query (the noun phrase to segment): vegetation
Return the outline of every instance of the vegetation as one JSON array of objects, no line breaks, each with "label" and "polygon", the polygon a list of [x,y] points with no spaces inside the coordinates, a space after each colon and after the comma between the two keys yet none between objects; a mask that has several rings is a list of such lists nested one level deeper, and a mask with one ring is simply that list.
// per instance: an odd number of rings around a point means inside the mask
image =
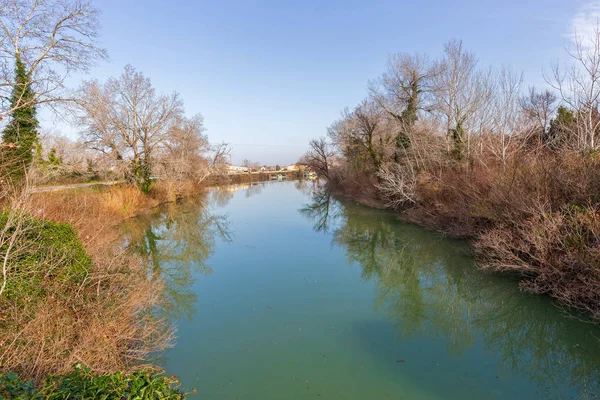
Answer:
[{"label": "vegetation", "polygon": [[158,399],[173,400],[185,398],[184,394],[178,390],[178,383],[177,379],[165,376],[162,372],[149,369],[136,371],[130,374],[117,373],[108,375],[96,375],[88,368],[78,363],[70,374],[62,375],[51,375],[46,377],[41,385],[36,388],[32,381],[23,380],[17,374],[7,373],[0,375],[0,395],[3,399],[56,400],[69,398],[80,399],[121,399],[125,398],[132,399],[149,400]]},{"label": "vegetation", "polygon": [[70,225],[37,219],[20,211],[12,212],[0,212],[0,226],[4,226],[1,236],[4,240],[0,241],[0,250],[4,258],[3,282],[0,291],[8,299],[16,301],[46,301],[46,288],[55,281],[77,285],[82,283],[91,270],[92,259],[86,254],[83,245]]},{"label": "vegetation", "polygon": [[520,295],[513,279],[495,279],[468,267],[472,262],[469,249],[462,242],[443,239],[438,235],[408,224],[399,224],[395,215],[358,206],[353,201],[337,200],[326,191],[319,188],[313,192],[312,201],[302,209],[302,213],[313,222],[316,231],[329,233],[333,244],[344,250],[348,259],[360,268],[362,278],[375,284],[377,295],[375,306],[378,312],[387,316],[393,326],[396,338],[422,340],[427,337],[441,340],[452,357],[458,359],[469,354],[477,347],[499,355],[500,370],[513,372],[528,379],[538,386],[539,391],[552,395],[555,388],[568,386],[576,388],[583,398],[595,398],[600,388],[600,361],[592,350],[598,345],[597,330],[587,322],[564,317],[553,305],[533,296]]},{"label": "vegetation", "polygon": [[548,78],[555,90],[540,91],[532,87],[524,94],[521,74],[507,67],[496,69],[479,66],[475,55],[465,50],[461,42],[453,40],[445,45],[443,55],[437,60],[418,54],[400,54],[391,56],[384,74],[369,84],[369,97],[352,110],[342,111],[342,118],[328,129],[329,140],[313,140],[303,162],[327,178],[330,188],[369,205],[401,211],[406,219],[455,236],[472,238],[477,254],[478,265],[485,270],[515,274],[521,277],[521,289],[535,293],[549,295],[571,309],[581,310],[600,322],[600,255],[598,251],[600,232],[600,165],[598,140],[600,121],[597,80],[600,67],[600,28],[590,37],[579,37],[569,51],[576,66],[563,71],[556,65]]},{"label": "vegetation", "polygon": [[25,71],[25,66],[18,54],[16,60],[15,79],[10,104],[12,111],[11,118],[3,132],[2,139],[7,146],[5,150],[8,153],[4,156],[10,159],[10,166],[7,171],[10,178],[14,181],[18,181],[23,178],[26,170],[32,162],[34,147],[38,140],[38,134],[37,129],[39,124],[36,115],[36,109],[29,74]]},{"label": "vegetation", "polygon": [[[2,344],[0,351],[0,363],[3,372],[13,372],[25,379],[32,379],[39,385],[48,374],[66,375],[76,362],[82,362],[96,373],[111,374],[119,371],[131,372],[151,361],[151,355],[171,345],[174,330],[161,313],[166,301],[163,292],[163,281],[159,276],[149,277],[147,266],[135,255],[122,251],[118,232],[113,228],[129,216],[155,204],[139,193],[135,198],[118,192],[131,192],[130,188],[113,187],[105,190],[89,189],[73,192],[42,193],[35,195],[24,193],[15,194],[5,201],[2,217],[6,222],[0,236],[5,291],[0,296]],[[121,199],[127,205],[114,206],[113,198]]]},{"label": "vegetation", "polygon": [[[4,34],[0,44],[0,97],[11,101],[0,103],[0,119],[3,131],[0,151],[0,336],[0,398],[183,398],[173,378],[168,378],[149,367],[154,355],[173,343],[173,328],[162,310],[169,301],[161,275],[149,275],[148,260],[124,249],[115,226],[141,211],[195,192],[209,173],[222,168],[228,149],[227,145],[210,146],[206,136],[201,115],[185,117],[182,101],[176,93],[170,96],[156,94],[148,78],[129,66],[121,77],[104,83],[86,82],[76,94],[64,86],[66,79],[75,72],[87,72],[96,62],[107,58],[107,52],[98,45],[100,11],[87,1],[24,1],[2,2],[0,19]],[[75,141],[56,135],[40,134],[36,113],[42,106],[61,111],[61,118],[74,114],[77,126],[81,128],[81,140]],[[60,193],[32,194],[29,190],[33,185],[96,180],[128,180],[128,185]],[[126,95],[140,99],[133,109],[126,107]]]}]

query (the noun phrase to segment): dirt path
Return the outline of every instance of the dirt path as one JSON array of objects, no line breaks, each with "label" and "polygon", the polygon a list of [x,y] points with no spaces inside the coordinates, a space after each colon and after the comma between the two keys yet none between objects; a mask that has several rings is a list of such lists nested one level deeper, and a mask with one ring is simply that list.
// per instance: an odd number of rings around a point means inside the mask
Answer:
[{"label": "dirt path", "polygon": [[123,183],[125,181],[105,181],[103,182],[94,182],[77,184],[73,184],[52,186],[36,187],[29,189],[29,193],[33,193],[48,192],[64,190],[82,188],[94,186],[111,186],[117,184]]}]

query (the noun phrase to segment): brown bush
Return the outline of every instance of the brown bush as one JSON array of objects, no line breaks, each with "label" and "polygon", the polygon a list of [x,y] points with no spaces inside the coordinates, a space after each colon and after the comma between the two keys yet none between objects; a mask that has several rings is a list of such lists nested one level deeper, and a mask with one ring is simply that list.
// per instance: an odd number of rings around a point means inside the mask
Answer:
[{"label": "brown bush", "polygon": [[524,290],[549,295],[565,305],[588,312],[596,319],[600,319],[600,284],[599,221],[600,166],[597,158],[570,153],[559,155],[543,150],[526,154],[518,154],[506,165],[488,161],[439,169],[436,174],[430,173],[429,178],[419,183],[419,203],[407,212],[408,219],[452,235],[473,238],[479,266],[490,271],[515,273],[523,277],[521,286]]},{"label": "brown bush", "polygon": [[166,320],[157,317],[154,311],[163,305],[161,281],[145,279],[146,272],[141,263],[127,256],[122,256],[110,263],[97,261],[93,272],[84,284],[78,287],[56,285],[45,288],[49,293],[48,302],[32,302],[24,309],[16,304],[2,302],[2,343],[0,355],[0,368],[5,371],[14,371],[37,381],[49,373],[59,374],[69,372],[75,363],[83,362],[97,372],[110,373],[117,371],[126,371],[148,364],[150,354],[170,346],[173,332]]},{"label": "brown bush", "polygon": [[[412,147],[401,161],[417,173],[399,181],[393,176],[399,164],[395,164],[379,173],[379,181],[367,170],[353,169],[348,161],[333,171],[329,184],[336,191],[367,205],[390,206],[403,213],[403,218],[453,236],[473,239],[479,266],[486,270],[520,275],[522,290],[549,295],[565,306],[584,311],[600,322],[600,159],[597,155],[566,152],[557,153],[540,146],[530,146],[509,152],[510,157],[501,160],[487,145],[494,137],[486,137],[474,141],[471,158],[467,161],[453,161],[438,144],[433,147],[428,143]],[[418,150],[414,147],[423,147],[425,156],[417,158]]]},{"label": "brown bush", "polygon": [[148,269],[142,261],[128,253],[121,252],[120,234],[115,227],[125,219],[157,204],[157,200],[140,194],[139,189],[124,186],[98,189],[89,188],[69,191],[39,193],[29,196],[22,192],[19,204],[12,204],[39,218],[69,223],[75,228],[93,262],[91,271],[83,281],[77,283],[48,280],[44,282],[45,299],[27,299],[23,302],[0,297],[0,327],[2,331],[0,350],[0,370],[18,372],[23,376],[38,380],[50,373],[66,373],[77,362],[83,362],[98,372],[127,371],[147,364],[151,355],[171,344],[173,330],[166,320],[157,316],[157,312],[164,304],[163,283],[158,276],[148,276]]}]

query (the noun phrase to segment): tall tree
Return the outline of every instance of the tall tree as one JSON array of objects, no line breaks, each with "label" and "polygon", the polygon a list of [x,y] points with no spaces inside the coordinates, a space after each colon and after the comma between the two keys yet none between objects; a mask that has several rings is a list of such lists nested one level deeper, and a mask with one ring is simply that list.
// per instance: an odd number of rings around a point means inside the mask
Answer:
[{"label": "tall tree", "polygon": [[461,41],[453,40],[445,45],[444,58],[438,63],[436,74],[434,75],[435,109],[445,120],[447,133],[452,142],[452,155],[459,160],[463,159],[468,152],[472,125],[476,115],[492,98],[492,86],[490,80],[491,71],[477,71],[477,61],[474,54],[464,50]]},{"label": "tall tree", "polygon": [[324,137],[313,139],[309,142],[309,150],[300,158],[299,162],[306,165],[320,176],[324,176],[325,178],[329,178],[329,168],[332,160],[335,154],[331,146]]},{"label": "tall tree", "polygon": [[113,155],[115,160],[128,160],[127,177],[143,191],[147,192],[150,187],[155,151],[164,146],[174,124],[181,120],[183,113],[183,104],[177,92],[170,95],[157,94],[149,78],[128,65],[119,78],[111,78],[105,84],[95,81],[85,82],[80,89],[78,119],[85,142],[92,148]]},{"label": "tall tree", "polygon": [[37,118],[34,97],[29,76],[21,59],[18,55],[16,59],[15,78],[15,82],[11,98],[10,105],[12,110],[11,118],[3,132],[2,138],[4,145],[6,157],[7,167],[6,173],[14,180],[20,180],[24,175],[26,168],[31,164],[33,157],[33,149],[38,139],[38,134],[37,129],[39,124]]},{"label": "tall tree", "polygon": [[379,169],[383,161],[383,145],[388,144],[383,141],[382,133],[383,117],[383,111],[374,101],[364,100],[360,105],[356,107],[352,113],[345,112],[344,117],[352,121],[349,139],[350,144],[357,147],[367,154],[376,171]]},{"label": "tall tree", "polygon": [[600,21],[596,21],[593,31],[588,35],[575,35],[574,40],[568,51],[571,61],[564,70],[557,64],[553,65],[551,77],[546,77],[547,82],[557,90],[564,106],[574,111],[576,116],[574,135],[570,135],[570,141],[563,144],[579,151],[594,151],[600,148],[599,132],[600,128]]},{"label": "tall tree", "polygon": [[387,63],[387,71],[377,80],[370,83],[370,93],[379,106],[383,108],[398,124],[395,140],[396,151],[394,153],[394,158],[397,163],[400,149],[407,148],[410,144],[410,135],[413,127],[419,118],[419,111],[431,109],[425,97],[431,92],[431,79],[435,71],[431,62],[427,56],[416,54],[412,55],[403,53],[390,56]]},{"label": "tall tree", "polygon": [[14,112],[15,105],[9,101],[14,85],[10,71],[14,68],[15,63],[23,63],[32,93],[28,102],[19,102],[16,106],[34,106],[42,104],[53,105],[60,104],[69,99],[64,86],[65,79],[74,72],[86,71],[99,60],[107,57],[106,51],[97,45],[97,40],[100,28],[98,19],[100,12],[89,0],[1,0],[0,8],[0,117],[6,117]]},{"label": "tall tree", "polygon": [[520,101],[521,106],[525,115],[530,121],[534,128],[535,133],[540,143],[545,143],[549,140],[548,132],[552,118],[556,111],[557,96],[552,92],[548,90],[538,92],[534,87],[530,87],[528,94],[522,97]]}]

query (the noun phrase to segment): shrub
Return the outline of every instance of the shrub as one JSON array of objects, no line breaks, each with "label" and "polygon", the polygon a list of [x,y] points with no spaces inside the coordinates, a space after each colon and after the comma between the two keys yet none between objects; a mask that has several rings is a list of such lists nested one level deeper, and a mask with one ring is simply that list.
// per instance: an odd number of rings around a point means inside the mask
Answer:
[{"label": "shrub", "polygon": [[24,380],[14,373],[8,373],[0,375],[0,397],[7,399],[49,400],[70,399],[137,399],[142,400],[161,399],[168,400],[185,399],[185,395],[179,389],[179,383],[176,378],[165,376],[163,371],[152,369],[145,369],[136,371],[130,374],[126,374],[119,372],[108,375],[101,375],[95,374],[88,368],[78,363],[70,374],[62,375],[50,375],[45,378],[38,388],[34,387],[33,382]]},{"label": "shrub", "polygon": [[70,225],[36,218],[20,210],[0,211],[0,225],[2,229],[0,241],[0,251],[8,266],[6,285],[3,295],[12,300],[27,299],[27,301],[38,300],[43,296],[48,285],[54,283],[67,283],[78,284],[82,282],[91,269],[92,263],[76,233]]},{"label": "shrub", "polygon": [[139,213],[139,211],[148,207],[151,200],[138,188],[131,186],[123,186],[119,187],[115,187],[104,190],[101,193],[101,202],[100,207],[106,209],[115,214],[125,218],[131,217]]},{"label": "shrub", "polygon": [[[0,241],[0,247],[5,246],[1,254],[15,260],[36,260],[23,264],[17,277],[12,263],[6,263],[10,268],[7,275],[10,286],[10,297],[4,294],[0,295],[0,372],[11,371],[26,379],[32,379],[38,386],[49,374],[62,375],[71,372],[75,362],[82,362],[96,372],[105,374],[121,371],[129,372],[141,365],[147,365],[156,354],[173,343],[173,329],[160,311],[164,305],[163,283],[159,276],[149,280],[147,266],[135,256],[123,251],[123,243],[117,225],[124,220],[120,207],[109,207],[117,202],[106,202],[108,197],[138,199],[139,189],[131,190],[127,187],[110,187],[39,193],[29,196],[25,193],[10,203],[10,212],[6,204],[2,229],[7,240]],[[128,204],[145,208],[154,204],[150,199],[143,204],[133,201]],[[12,282],[19,282],[27,287],[30,294],[14,286]],[[15,246],[7,253],[11,241],[24,245]],[[127,209],[128,215],[140,209]]]}]

